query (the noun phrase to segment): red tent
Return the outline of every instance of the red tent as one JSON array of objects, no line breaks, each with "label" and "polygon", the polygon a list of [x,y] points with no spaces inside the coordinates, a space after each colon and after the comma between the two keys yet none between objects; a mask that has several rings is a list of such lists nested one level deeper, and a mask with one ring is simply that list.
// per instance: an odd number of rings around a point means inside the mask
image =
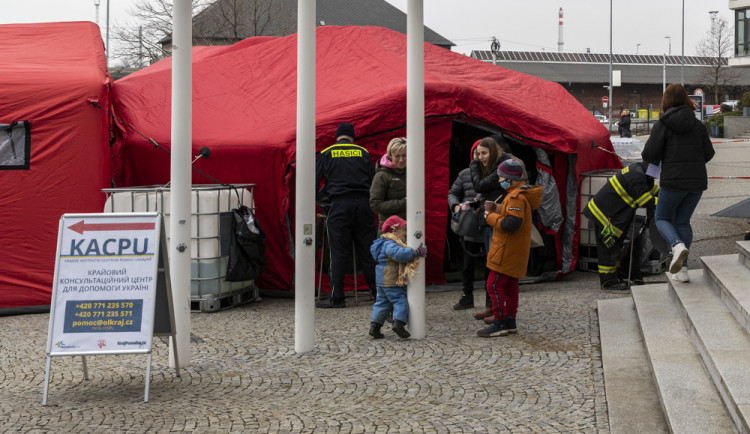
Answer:
[{"label": "red tent", "polygon": [[[473,126],[483,136],[489,131],[502,132],[516,143],[544,150],[550,161],[548,171],[554,174],[566,222],[554,233],[560,272],[573,270],[577,243],[577,179],[583,171],[622,166],[616,156],[597,148],[613,151],[608,131],[560,85],[501,68],[425,43],[426,203],[428,259],[426,279],[428,283],[444,282],[443,259],[447,222],[447,191],[451,182],[449,156],[452,138],[462,146],[470,146],[469,137],[458,137],[459,126]],[[267,236],[267,269],[256,282],[263,289],[290,290],[293,284],[292,232],[296,113],[296,35],[280,38],[251,38],[229,47],[196,47],[193,62],[193,156],[205,145],[213,149],[209,159],[196,161],[196,167],[225,183],[255,183],[257,214]],[[375,159],[383,154],[390,138],[405,134],[406,112],[406,36],[382,27],[317,27],[316,106],[317,132],[316,149],[320,150],[331,144],[336,126],[344,120],[355,124],[358,144],[365,146]],[[116,154],[117,186],[164,184],[169,180],[169,156],[149,143],[143,136],[149,137],[168,148],[170,140],[171,62],[170,58],[115,82],[113,105],[121,122]],[[194,174],[193,183],[211,183],[209,179]]]},{"label": "red tent", "polygon": [[93,101],[107,108],[111,79],[107,71],[103,44],[98,26],[89,22],[0,25],[0,115],[0,216],[2,256],[0,263],[0,311],[24,307],[49,305],[53,280],[58,222],[62,213],[83,212],[101,212],[105,198],[100,189],[110,186],[111,179],[107,114],[93,105]]}]

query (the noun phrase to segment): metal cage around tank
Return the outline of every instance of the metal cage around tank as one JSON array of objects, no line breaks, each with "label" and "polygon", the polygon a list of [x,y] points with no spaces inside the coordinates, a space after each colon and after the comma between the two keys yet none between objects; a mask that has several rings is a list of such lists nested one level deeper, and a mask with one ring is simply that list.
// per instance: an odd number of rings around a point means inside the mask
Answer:
[{"label": "metal cage around tank", "polygon": [[[192,185],[191,193],[191,310],[198,312],[214,312],[259,299],[259,291],[254,281],[228,282],[225,279],[232,233],[232,209],[244,205],[254,210],[253,190],[256,184],[233,184],[231,185]],[[170,218],[170,188],[166,186],[140,186],[136,187],[114,188],[101,189],[107,196],[103,212],[159,212],[163,214],[167,233],[169,236]],[[168,248],[171,240],[167,237]]]}]

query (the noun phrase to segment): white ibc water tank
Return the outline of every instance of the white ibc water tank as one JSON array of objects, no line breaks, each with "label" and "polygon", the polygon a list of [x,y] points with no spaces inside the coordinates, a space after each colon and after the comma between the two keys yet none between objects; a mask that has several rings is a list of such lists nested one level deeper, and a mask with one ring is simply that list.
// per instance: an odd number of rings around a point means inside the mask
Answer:
[{"label": "white ibc water tank", "polygon": [[[257,298],[257,290],[252,281],[240,282],[228,282],[224,279],[228,262],[229,246],[231,240],[232,218],[231,210],[243,204],[254,210],[253,192],[254,184],[241,184],[232,186],[210,185],[193,185],[191,191],[191,310],[196,311],[215,311]],[[170,215],[170,189],[166,187],[134,187],[130,188],[115,188],[102,190],[107,196],[103,212],[160,212],[164,215],[165,233],[169,235]],[[252,293],[248,293],[247,288],[251,288]]]}]

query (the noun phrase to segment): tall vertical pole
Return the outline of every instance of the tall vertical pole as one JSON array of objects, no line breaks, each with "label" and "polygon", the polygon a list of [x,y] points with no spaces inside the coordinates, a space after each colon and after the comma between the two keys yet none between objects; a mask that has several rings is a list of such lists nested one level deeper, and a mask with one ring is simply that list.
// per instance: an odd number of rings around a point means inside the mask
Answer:
[{"label": "tall vertical pole", "polygon": [[558,46],[558,52],[563,52],[563,48],[564,44],[563,39],[563,10],[561,6],[559,9],[559,25]]},{"label": "tall vertical pole", "polygon": [[610,0],[610,42],[609,65],[609,71],[608,104],[608,116],[609,120],[608,121],[609,125],[608,128],[611,135],[612,127],[612,106],[614,102],[612,96],[612,90],[613,68],[613,55],[612,48],[613,32],[612,34],[613,27],[612,0]]},{"label": "tall vertical pole", "polygon": [[176,336],[170,343],[170,366],[175,367],[174,351],[173,344],[177,349],[179,366],[188,366],[190,362],[190,340],[191,248],[191,168],[192,128],[192,6],[191,0],[175,0],[173,7],[172,85],[171,146],[171,174],[169,246],[170,272],[175,313]]},{"label": "tall vertical pole", "polygon": [[295,351],[299,353],[308,352],[314,348],[315,296],[315,245],[314,241],[315,215],[315,142],[316,138],[315,83],[316,36],[315,32],[316,0],[298,0],[297,69],[297,94],[296,193],[295,252]]},{"label": "tall vertical pole", "polygon": [[681,47],[681,85],[685,86],[684,85],[684,45],[685,47],[684,25],[685,21],[684,16],[685,8],[685,4],[684,0],[682,0],[682,17],[681,40],[682,38]]},{"label": "tall vertical pole", "polygon": [[[424,43],[423,0],[408,0],[407,5],[407,160],[408,164],[407,177],[407,243],[414,248],[421,243],[426,243],[424,202],[425,168],[425,144],[424,61]],[[409,281],[407,292],[409,303],[409,327],[413,338],[420,339],[425,337],[425,258],[419,261],[417,272]]]},{"label": "tall vertical pole", "polygon": [[109,40],[110,26],[110,0],[107,0],[106,15],[106,38],[105,51],[107,66],[108,68],[108,63],[110,55],[110,44]]},{"label": "tall vertical pole", "polygon": [[143,68],[143,41],[142,30],[142,26],[143,25],[139,26],[139,68]]}]

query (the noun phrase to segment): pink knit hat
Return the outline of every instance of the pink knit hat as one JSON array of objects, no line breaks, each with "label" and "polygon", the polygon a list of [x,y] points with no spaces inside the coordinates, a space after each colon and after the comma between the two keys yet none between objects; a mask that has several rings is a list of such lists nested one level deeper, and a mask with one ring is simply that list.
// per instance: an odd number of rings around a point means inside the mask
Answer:
[{"label": "pink knit hat", "polygon": [[393,232],[396,228],[403,227],[406,225],[406,221],[397,215],[394,215],[385,220],[382,227],[382,232],[387,233]]},{"label": "pink knit hat", "polygon": [[475,141],[471,148],[470,155],[470,160],[473,160],[474,158],[474,153],[479,144],[482,139],[479,139]]}]

